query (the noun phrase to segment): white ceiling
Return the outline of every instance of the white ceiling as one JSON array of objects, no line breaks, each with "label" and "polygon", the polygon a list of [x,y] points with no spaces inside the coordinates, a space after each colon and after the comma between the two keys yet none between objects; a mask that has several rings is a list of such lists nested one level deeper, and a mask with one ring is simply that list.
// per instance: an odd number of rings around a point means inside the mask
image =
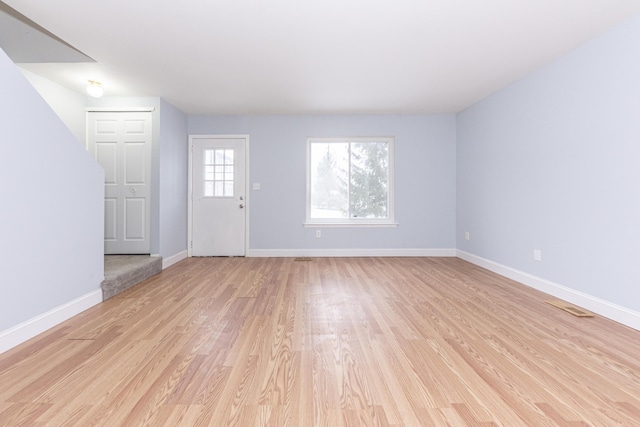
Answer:
[{"label": "white ceiling", "polygon": [[160,95],[187,114],[370,113],[455,113],[558,57],[640,11],[640,0],[247,0],[55,0],[4,0],[4,2],[94,60],[98,64],[24,64],[26,68],[81,92],[89,78],[102,80],[107,95]]}]

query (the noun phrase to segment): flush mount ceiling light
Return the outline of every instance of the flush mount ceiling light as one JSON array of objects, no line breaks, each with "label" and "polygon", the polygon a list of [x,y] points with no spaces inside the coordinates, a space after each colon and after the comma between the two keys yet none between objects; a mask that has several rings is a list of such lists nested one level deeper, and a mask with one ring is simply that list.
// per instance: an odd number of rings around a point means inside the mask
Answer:
[{"label": "flush mount ceiling light", "polygon": [[90,96],[98,98],[102,96],[104,92],[101,83],[96,81],[90,80],[88,80],[87,92]]}]

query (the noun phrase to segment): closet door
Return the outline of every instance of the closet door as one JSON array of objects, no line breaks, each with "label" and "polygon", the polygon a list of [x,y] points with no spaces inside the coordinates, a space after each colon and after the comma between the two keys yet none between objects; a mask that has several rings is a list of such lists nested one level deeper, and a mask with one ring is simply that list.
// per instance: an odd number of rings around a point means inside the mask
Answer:
[{"label": "closet door", "polygon": [[88,149],[105,171],[105,254],[150,254],[150,217],[151,137],[151,112],[89,112],[87,123],[87,139]]}]

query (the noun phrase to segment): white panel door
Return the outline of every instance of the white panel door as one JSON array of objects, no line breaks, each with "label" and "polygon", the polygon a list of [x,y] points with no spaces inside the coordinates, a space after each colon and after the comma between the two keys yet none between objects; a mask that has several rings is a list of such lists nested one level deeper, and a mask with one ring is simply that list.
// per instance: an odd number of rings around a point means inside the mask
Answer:
[{"label": "white panel door", "polygon": [[246,211],[245,188],[245,163],[246,139],[241,137],[191,137],[192,160],[191,171],[192,205],[191,232],[191,256],[245,256],[245,231]]},{"label": "white panel door", "polygon": [[149,209],[151,152],[151,112],[89,112],[87,123],[87,138],[88,148],[105,171],[105,254],[150,254],[150,213]]}]

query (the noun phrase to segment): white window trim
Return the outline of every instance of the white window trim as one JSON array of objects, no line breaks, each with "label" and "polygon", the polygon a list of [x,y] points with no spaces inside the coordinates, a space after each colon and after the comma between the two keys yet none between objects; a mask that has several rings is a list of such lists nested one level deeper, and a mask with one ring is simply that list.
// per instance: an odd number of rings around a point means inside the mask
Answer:
[{"label": "white window trim", "polygon": [[[395,138],[391,136],[384,136],[364,137],[307,137],[307,146],[306,179],[306,219],[302,226],[309,227],[396,227],[399,225],[395,221],[394,180],[395,148]],[[376,141],[384,141],[389,143],[388,192],[388,218],[382,219],[325,219],[311,218],[311,144],[314,142],[372,142]]]},{"label": "white window trim", "polygon": [[372,222],[360,222],[356,223],[354,222],[350,223],[346,222],[305,222],[302,226],[309,228],[323,228],[328,227],[343,228],[358,227],[381,228],[390,228],[397,227],[400,225],[398,223],[380,222],[376,223]]}]

